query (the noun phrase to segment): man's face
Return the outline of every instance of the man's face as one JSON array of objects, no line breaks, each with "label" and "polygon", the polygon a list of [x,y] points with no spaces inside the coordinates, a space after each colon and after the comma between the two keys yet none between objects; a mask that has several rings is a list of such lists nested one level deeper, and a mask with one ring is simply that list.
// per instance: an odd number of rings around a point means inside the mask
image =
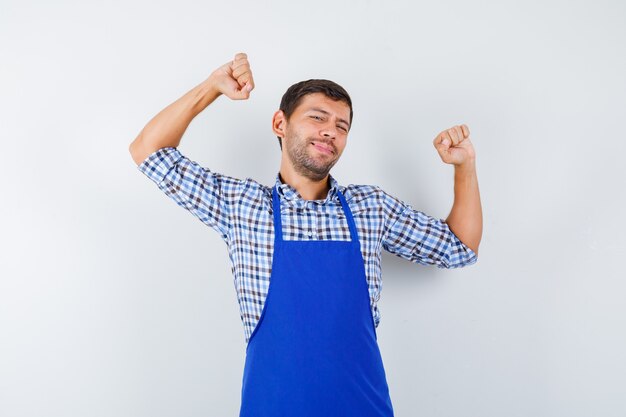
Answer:
[{"label": "man's face", "polygon": [[350,108],[347,103],[329,98],[322,93],[313,93],[303,97],[300,103],[291,116],[289,121],[283,118],[284,122],[284,136],[282,140],[283,149],[294,168],[299,174],[316,181],[324,179],[341,156],[346,145],[347,135],[349,130]]}]

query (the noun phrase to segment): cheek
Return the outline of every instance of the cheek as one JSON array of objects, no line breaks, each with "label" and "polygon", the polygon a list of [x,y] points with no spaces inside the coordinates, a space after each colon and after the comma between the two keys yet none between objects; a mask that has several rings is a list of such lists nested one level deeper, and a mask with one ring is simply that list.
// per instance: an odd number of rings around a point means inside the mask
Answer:
[{"label": "cheek", "polygon": [[300,142],[308,142],[310,137],[314,136],[314,134],[311,129],[310,129],[305,126],[302,126],[297,129],[292,130],[293,135],[297,137]]}]

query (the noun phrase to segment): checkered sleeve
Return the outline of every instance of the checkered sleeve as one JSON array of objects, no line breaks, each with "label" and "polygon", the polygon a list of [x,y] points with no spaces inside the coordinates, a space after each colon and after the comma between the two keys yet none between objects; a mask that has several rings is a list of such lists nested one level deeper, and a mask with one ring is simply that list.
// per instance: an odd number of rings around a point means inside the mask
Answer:
[{"label": "checkered sleeve", "polygon": [[413,208],[409,205],[381,190],[383,194],[384,206],[386,217],[385,228],[382,245],[386,251],[415,263],[426,265],[434,265],[440,268],[451,269],[471,265],[477,261],[477,255],[454,234],[444,220],[435,218]]},{"label": "checkered sleeve", "polygon": [[230,225],[230,208],[235,197],[235,190],[241,182],[240,180],[217,173],[203,167],[181,154],[177,147],[164,147],[150,154],[137,168],[156,184],[163,192],[180,206],[186,209],[204,223],[219,232],[223,240],[227,242]]}]

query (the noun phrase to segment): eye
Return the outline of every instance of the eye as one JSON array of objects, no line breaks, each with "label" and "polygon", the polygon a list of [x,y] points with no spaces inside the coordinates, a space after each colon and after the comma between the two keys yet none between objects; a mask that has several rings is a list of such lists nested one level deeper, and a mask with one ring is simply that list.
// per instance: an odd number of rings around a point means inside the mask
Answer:
[{"label": "eye", "polygon": [[317,116],[309,116],[315,119],[321,120],[321,117]]},{"label": "eye", "polygon": [[342,126],[337,126],[340,128],[345,132],[347,133],[347,129]]}]

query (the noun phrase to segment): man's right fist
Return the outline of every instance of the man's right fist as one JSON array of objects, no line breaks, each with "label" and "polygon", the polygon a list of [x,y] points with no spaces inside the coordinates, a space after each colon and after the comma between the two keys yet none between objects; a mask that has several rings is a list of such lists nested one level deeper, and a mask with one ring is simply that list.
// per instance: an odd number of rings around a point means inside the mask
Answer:
[{"label": "man's right fist", "polygon": [[223,65],[214,71],[210,76],[217,90],[221,93],[234,100],[248,99],[250,93],[254,87],[254,83],[246,53],[237,53],[234,59]]}]

